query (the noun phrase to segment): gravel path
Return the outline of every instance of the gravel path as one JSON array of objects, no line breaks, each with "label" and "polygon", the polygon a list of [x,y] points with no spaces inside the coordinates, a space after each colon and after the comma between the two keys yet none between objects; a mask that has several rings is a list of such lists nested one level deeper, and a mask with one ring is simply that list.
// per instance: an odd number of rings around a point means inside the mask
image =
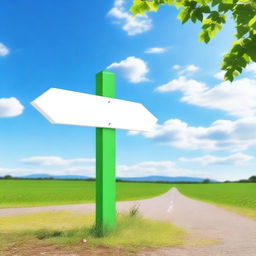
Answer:
[{"label": "gravel path", "polygon": [[[243,217],[231,212],[215,206],[188,198],[183,196],[175,187],[161,196],[144,200],[125,202],[119,202],[117,206],[118,212],[123,212],[128,211],[133,205],[138,205],[140,209],[140,213],[149,218],[159,220],[170,222],[187,230],[191,235],[191,243],[196,238],[203,238],[207,240],[212,239],[219,242],[212,245],[197,246],[187,245],[181,248],[168,248],[141,252],[139,256],[217,256],[256,256],[256,221]],[[88,204],[84,205],[70,205],[56,206],[38,207],[22,208],[0,209],[0,217],[9,216],[13,216],[26,213],[44,212],[65,210],[79,212],[88,213],[95,210],[95,204]]]}]

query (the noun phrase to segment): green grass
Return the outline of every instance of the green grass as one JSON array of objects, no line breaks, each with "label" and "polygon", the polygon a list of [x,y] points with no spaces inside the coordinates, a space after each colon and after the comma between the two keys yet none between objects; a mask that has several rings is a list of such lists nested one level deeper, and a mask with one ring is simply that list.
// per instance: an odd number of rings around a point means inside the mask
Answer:
[{"label": "green grass", "polygon": [[190,185],[183,184],[179,184],[176,186],[180,192],[189,197],[196,199],[205,201],[211,203],[213,203],[231,210],[233,210],[241,214],[249,217],[256,218],[256,183],[223,183],[219,184],[188,184]]},{"label": "green grass", "polygon": [[[52,180],[0,180],[0,208],[34,206],[53,205],[70,204],[91,203],[95,202],[95,182],[91,181],[74,181]],[[129,183],[123,182],[117,182],[117,201],[124,201],[142,199],[154,197],[162,194],[168,191],[173,186],[168,184]]]},{"label": "green grass", "polygon": [[[234,183],[212,184],[175,184],[147,183],[135,183],[117,182],[117,201],[122,201],[143,199],[158,196],[166,192],[173,186],[177,187],[183,194],[196,199],[205,201],[219,205],[235,211],[241,214],[251,217],[256,218],[256,183]],[[87,181],[74,181],[52,180],[0,180],[0,208],[51,205],[71,204],[90,203],[95,202],[95,182]]]},{"label": "green grass", "polygon": [[118,215],[117,228],[114,232],[110,232],[104,237],[96,237],[94,230],[94,214],[86,215],[79,215],[69,212],[52,212],[46,213],[27,214],[11,217],[4,217],[0,218],[0,255],[11,246],[16,247],[33,245],[40,246],[41,243],[63,246],[82,243],[81,242],[85,237],[87,241],[87,246],[93,247],[104,246],[111,248],[124,248],[127,250],[135,250],[146,247],[151,248],[170,246],[178,246],[183,245],[186,234],[182,229],[165,222],[153,221],[143,218],[138,215],[133,216],[125,215]]}]

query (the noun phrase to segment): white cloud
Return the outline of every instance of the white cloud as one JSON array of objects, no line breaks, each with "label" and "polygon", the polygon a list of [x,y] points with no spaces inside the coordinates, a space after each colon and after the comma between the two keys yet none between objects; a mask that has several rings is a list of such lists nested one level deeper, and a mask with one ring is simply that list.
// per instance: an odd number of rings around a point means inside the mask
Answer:
[{"label": "white cloud", "polygon": [[200,149],[208,151],[221,150],[229,150],[233,152],[243,151],[248,148],[256,145],[256,118],[250,117],[252,118],[243,118],[235,121],[227,120],[218,120],[212,123],[209,127],[197,126],[190,126],[186,123],[178,119],[170,119],[166,121],[161,125],[157,124],[153,131],[141,133],[147,138],[153,139],[162,144],[165,144],[179,148],[190,150],[196,150]]},{"label": "white cloud", "polygon": [[213,76],[216,78],[222,80],[224,80],[225,71],[221,71],[217,73]]},{"label": "white cloud", "polygon": [[146,78],[146,75],[149,71],[149,69],[146,62],[141,59],[132,56],[123,60],[118,63],[117,62],[113,63],[106,68],[112,70],[126,78],[129,82],[134,83],[138,83],[148,81],[148,78]]},{"label": "white cloud", "polygon": [[95,166],[74,166],[72,167],[68,167],[62,170],[62,172],[66,174],[79,175],[90,177],[94,178],[96,175],[96,170]]},{"label": "white cloud", "polygon": [[183,91],[182,92],[187,95],[190,95],[194,94],[196,95],[203,92],[207,87],[202,83],[198,82],[195,80],[188,80],[186,77],[182,76],[177,79],[172,80],[166,84],[160,86],[155,89],[155,91],[160,92]]},{"label": "white cloud", "polygon": [[192,73],[197,72],[199,69],[200,68],[194,65],[187,65],[189,66],[185,66],[183,70],[182,69],[181,74]]},{"label": "white cloud", "polygon": [[23,113],[24,107],[19,101],[19,100],[14,97],[10,97],[12,98],[0,98],[0,117],[12,117],[17,116]]},{"label": "white cloud", "polygon": [[145,50],[145,53],[152,54],[159,54],[163,53],[167,51],[167,48],[157,47],[152,47],[154,48],[149,48]]},{"label": "white cloud", "polygon": [[152,27],[152,21],[147,15],[141,16],[143,15],[138,15],[134,16],[127,11],[124,6],[127,2],[124,0],[115,0],[113,8],[108,12],[108,15],[114,18],[114,22],[120,24],[123,30],[130,36],[132,36],[143,33],[150,30]]},{"label": "white cloud", "polygon": [[4,57],[5,56],[9,54],[10,52],[9,48],[6,47],[8,46],[6,46],[2,43],[0,43],[0,56]]},{"label": "white cloud", "polygon": [[178,71],[178,75],[191,75],[196,72],[200,70],[200,68],[192,64],[190,65],[183,66],[177,65],[175,65],[171,68]]},{"label": "white cloud", "polygon": [[211,88],[207,86],[201,82],[183,77],[178,77],[180,78],[172,80],[166,84],[163,85],[156,88],[156,91],[161,92],[181,91],[183,95],[180,101],[195,105],[209,108],[222,110],[226,112],[231,115],[239,117],[247,117],[256,115],[256,80],[244,78],[237,80],[232,83],[228,82],[223,82]]},{"label": "white cloud", "polygon": [[91,163],[95,162],[95,159],[87,158],[82,158],[68,159],[64,159],[60,157],[56,156],[35,156],[33,157],[20,159],[21,162],[27,164],[43,166],[65,166],[70,165],[76,163]]},{"label": "white cloud", "polygon": [[184,169],[176,167],[174,162],[170,161],[149,161],[147,162],[143,162],[133,165],[118,165],[117,168],[117,176],[120,177],[139,177],[155,175],[160,176],[187,176],[200,177],[205,176],[205,172],[196,171]]},{"label": "white cloud", "polygon": [[[142,162],[132,165],[128,165],[122,164],[116,166],[116,177],[139,177],[155,175],[160,176],[193,176],[197,177],[206,175],[204,172],[195,171],[179,168],[176,167],[174,162],[170,161],[145,161],[147,162]],[[79,166],[75,167],[70,167],[65,170],[78,174],[83,174],[91,177],[95,177],[95,167],[90,167]]]},{"label": "white cloud", "polygon": [[199,157],[193,158],[185,158],[183,157],[179,159],[179,161],[186,162],[198,162],[205,166],[208,165],[216,165],[214,164],[221,165],[242,165],[247,162],[253,159],[253,157],[252,156],[241,153],[237,153],[224,157],[219,157],[211,155],[207,155]]},{"label": "white cloud", "polygon": [[[116,166],[117,177],[141,177],[154,175],[159,176],[180,176],[203,177],[207,177],[210,175],[203,171],[196,171],[183,168],[176,167],[174,162],[170,161],[145,161],[147,162],[142,162],[132,165],[121,164]],[[17,177],[22,176],[33,174],[38,174],[61,175],[79,175],[91,177],[95,177],[96,173],[95,165],[89,165],[87,166],[62,166],[56,169],[52,169],[47,167],[45,169],[39,168],[28,168],[30,167],[22,168],[0,168],[0,177],[9,174]]]},{"label": "white cloud", "polygon": [[47,168],[28,168],[30,167],[22,168],[0,168],[0,177],[7,175],[11,175],[16,177],[20,177],[29,175],[34,174],[42,174],[57,175],[55,176],[62,175],[79,175],[91,177],[95,177],[95,167],[93,166],[83,166],[83,167],[75,169],[75,167],[71,168],[60,168],[60,167],[55,169]]},{"label": "white cloud", "polygon": [[245,69],[246,72],[250,72],[254,73],[255,76],[256,74],[256,63],[255,62],[251,62],[253,63],[248,64]]},{"label": "white cloud", "polygon": [[178,70],[182,67],[179,65],[174,65],[172,68],[172,69],[177,70]]}]

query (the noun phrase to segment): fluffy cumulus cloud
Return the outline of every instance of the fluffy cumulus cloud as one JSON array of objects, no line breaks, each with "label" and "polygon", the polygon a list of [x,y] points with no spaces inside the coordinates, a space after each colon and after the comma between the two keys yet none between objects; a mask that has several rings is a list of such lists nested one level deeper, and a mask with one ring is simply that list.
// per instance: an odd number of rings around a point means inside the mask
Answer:
[{"label": "fluffy cumulus cloud", "polygon": [[206,88],[205,84],[198,82],[195,80],[185,78],[187,77],[181,76],[179,78],[172,80],[169,82],[156,88],[155,91],[163,93],[165,92],[180,91],[184,93],[185,94],[189,94],[189,95],[202,93]]},{"label": "fluffy cumulus cloud", "polygon": [[145,53],[150,54],[161,54],[166,52],[167,50],[167,48],[159,47],[151,47],[153,48],[149,48],[145,50]]},{"label": "fluffy cumulus cloud", "polygon": [[107,69],[112,70],[119,74],[128,80],[129,82],[134,83],[138,83],[148,81],[148,79],[146,76],[149,71],[147,64],[144,60],[131,56],[122,61],[113,63],[107,67]]},{"label": "fluffy cumulus cloud", "polygon": [[143,33],[151,29],[152,27],[152,21],[147,15],[141,16],[143,15],[132,16],[132,14],[128,12],[125,7],[126,1],[124,0],[114,0],[114,5],[110,11],[108,12],[108,16],[112,17],[114,19],[114,23],[120,24],[123,30],[130,36],[132,36]]},{"label": "fluffy cumulus cloud", "polygon": [[256,145],[256,117],[237,119],[236,121],[226,120],[217,120],[207,127],[199,126],[190,126],[186,123],[178,119],[171,119],[166,121],[162,124],[157,124],[151,132],[142,133],[145,137],[153,139],[162,144],[165,144],[179,148],[190,150],[196,150],[200,149],[208,151],[221,150],[229,150],[235,152],[246,150],[248,148]]},{"label": "fluffy cumulus cloud", "polygon": [[14,117],[19,115],[23,113],[24,107],[19,101],[19,100],[14,97],[10,97],[12,98],[0,98],[0,117]]},{"label": "fluffy cumulus cloud", "polygon": [[33,157],[32,157],[20,159],[21,162],[25,164],[35,165],[44,166],[64,166],[71,165],[75,163],[91,163],[95,162],[95,159],[87,158],[82,158],[68,159],[64,159],[60,157],[56,156],[35,156]]},{"label": "fluffy cumulus cloud", "polygon": [[241,153],[235,153],[237,154],[232,154],[228,156],[224,157],[220,157],[211,155],[207,155],[199,157],[193,158],[185,158],[183,157],[179,159],[179,161],[186,162],[197,162],[205,166],[208,165],[216,165],[214,164],[221,165],[242,165],[249,161],[253,159],[253,157],[252,156]]},{"label": "fluffy cumulus cloud", "polygon": [[4,57],[5,56],[9,54],[10,52],[9,48],[2,43],[0,43],[0,56]]},{"label": "fluffy cumulus cloud", "polygon": [[222,110],[226,112],[231,115],[239,117],[251,117],[256,116],[256,80],[252,79],[244,78],[234,81],[232,84],[229,82],[223,82],[211,88],[205,84],[192,79],[188,79],[184,77],[179,77],[179,78],[172,80],[169,82],[156,88],[156,91],[163,93],[167,92],[178,91],[182,92],[181,101],[186,103],[208,108],[213,109],[217,109]]},{"label": "fluffy cumulus cloud", "polygon": [[192,64],[190,65],[182,66],[178,65],[174,65],[172,68],[172,69],[177,71],[179,75],[183,75],[186,76],[191,75],[196,72],[200,70],[200,68],[199,67]]}]

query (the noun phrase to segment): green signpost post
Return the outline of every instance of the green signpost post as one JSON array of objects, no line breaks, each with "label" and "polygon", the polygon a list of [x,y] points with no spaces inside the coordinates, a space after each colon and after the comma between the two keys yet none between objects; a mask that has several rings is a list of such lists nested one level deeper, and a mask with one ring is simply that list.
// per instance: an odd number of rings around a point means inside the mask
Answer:
[{"label": "green signpost post", "polygon": [[[115,228],[116,222],[116,188],[115,161],[115,129],[111,128],[96,128],[96,225],[100,235],[102,235],[108,230]],[[106,71],[101,71],[96,76],[96,94],[99,96],[103,96],[113,98],[115,98],[115,76],[112,72]]]},{"label": "green signpost post", "polygon": [[51,88],[34,100],[31,104],[47,119],[54,124],[63,124],[96,127],[96,225],[98,234],[102,236],[106,231],[114,229],[116,225],[116,179],[115,168],[116,164],[115,155],[115,128],[120,129],[140,131],[150,131],[158,120],[141,104],[123,100],[115,99],[115,74],[109,71],[101,71],[96,76],[96,95],[94,95],[59,89]]}]

